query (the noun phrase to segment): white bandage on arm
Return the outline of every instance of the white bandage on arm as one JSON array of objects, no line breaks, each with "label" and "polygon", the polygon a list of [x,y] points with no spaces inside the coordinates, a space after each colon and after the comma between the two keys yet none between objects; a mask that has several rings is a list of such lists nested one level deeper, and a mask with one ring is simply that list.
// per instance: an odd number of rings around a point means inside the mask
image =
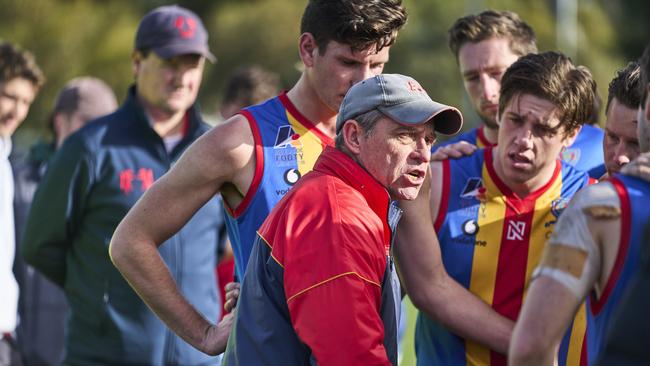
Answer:
[{"label": "white bandage on arm", "polygon": [[558,220],[552,235],[546,244],[543,257],[533,274],[533,277],[546,276],[555,280],[567,288],[579,299],[583,299],[591,289],[601,269],[601,257],[600,246],[595,242],[594,237],[589,227],[588,220],[593,219],[587,214],[593,207],[617,209],[620,207],[618,198],[610,183],[602,183],[597,185],[587,187],[573,198]]}]

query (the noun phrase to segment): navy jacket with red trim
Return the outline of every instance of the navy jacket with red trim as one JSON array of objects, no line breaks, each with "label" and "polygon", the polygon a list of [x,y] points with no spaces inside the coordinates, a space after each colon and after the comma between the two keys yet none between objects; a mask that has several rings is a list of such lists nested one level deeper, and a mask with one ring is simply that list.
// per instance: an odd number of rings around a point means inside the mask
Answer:
[{"label": "navy jacket with red trim", "polygon": [[[115,228],[151,184],[167,172],[187,147],[209,129],[194,106],[187,111],[184,137],[171,152],[167,152],[163,140],[151,127],[132,87],[125,102],[117,111],[89,123],[69,137],[53,157],[34,197],[21,246],[22,253],[27,261],[65,291],[70,307],[66,331],[66,364],[79,365],[101,364],[124,365],[198,365],[217,364],[218,360],[195,349],[168,329],[136,294],[110,261],[108,247]],[[219,197],[207,202],[182,229],[159,247],[160,254],[184,295],[209,321],[216,322],[219,317],[220,307],[214,271],[217,249],[224,223]]]},{"label": "navy jacket with red trim", "polygon": [[224,361],[225,365],[396,365],[396,316],[399,312],[399,284],[396,280],[390,252],[392,234],[400,215],[399,209],[391,202],[387,191],[350,157],[328,146],[316,163],[313,171],[304,176],[273,210],[259,230],[242,286],[234,328],[230,336]]}]

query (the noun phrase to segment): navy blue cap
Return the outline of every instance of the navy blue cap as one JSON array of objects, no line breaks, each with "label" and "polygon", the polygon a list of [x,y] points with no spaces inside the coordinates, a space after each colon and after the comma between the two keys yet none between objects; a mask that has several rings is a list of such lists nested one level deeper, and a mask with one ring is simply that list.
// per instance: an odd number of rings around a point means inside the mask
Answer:
[{"label": "navy blue cap", "polygon": [[208,44],[208,34],[201,20],[194,12],[176,5],[158,7],[147,14],[143,17],[138,27],[135,40],[135,50],[151,50],[163,59],[167,59],[184,54],[200,54],[212,62],[216,61],[215,56],[210,52]]},{"label": "navy blue cap", "polygon": [[375,109],[387,116],[398,123],[406,125],[418,125],[433,121],[435,131],[445,135],[453,135],[461,129],[463,122],[462,115],[458,109],[433,101],[417,81],[410,77],[398,74],[381,74],[357,83],[348,90],[340,107],[335,130],[339,132],[346,121]]}]

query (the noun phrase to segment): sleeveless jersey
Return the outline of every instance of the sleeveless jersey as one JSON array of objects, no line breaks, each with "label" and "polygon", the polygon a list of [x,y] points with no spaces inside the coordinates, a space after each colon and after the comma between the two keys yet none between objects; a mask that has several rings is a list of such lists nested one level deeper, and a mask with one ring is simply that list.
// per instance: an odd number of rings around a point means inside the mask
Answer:
[{"label": "sleeveless jersey", "polygon": [[[573,144],[562,152],[560,158],[577,169],[588,173],[592,178],[597,179],[601,178],[605,173],[603,146],[604,133],[602,129],[588,125],[584,125]],[[436,145],[431,149],[434,153],[438,148],[461,141],[465,141],[480,148],[484,148],[496,145],[490,143],[486,138],[484,132],[484,126],[480,126],[446,141]]]},{"label": "sleeveless jersey", "polygon": [[254,139],[256,164],[254,177],[247,193],[237,208],[231,209],[224,204],[226,212],[228,234],[233,248],[237,277],[242,280],[256,236],[256,232],[276,204],[298,180],[302,176],[311,170],[316,160],[326,145],[333,145],[333,139],[327,136],[317,129],[314,124],[302,115],[284,93],[258,105],[246,108],[240,112],[249,122]]},{"label": "sleeveless jersey", "polygon": [[[553,177],[541,188],[521,199],[508,188],[495,173],[492,163],[493,148],[488,148],[461,159],[443,161],[443,183],[442,200],[435,226],[439,239],[443,263],[450,276],[488,304],[497,312],[513,320],[517,319],[532,272],[539,262],[546,239],[550,236],[559,215],[575,192],[590,183],[587,173],[579,172],[557,159]],[[476,343],[462,339],[420,313],[416,325],[416,352],[418,365],[505,365],[507,360],[505,356],[492,351]],[[563,340],[561,348],[560,365],[578,365],[582,355],[586,323],[585,309],[583,304],[579,313]]]},{"label": "sleeveless jersey", "polygon": [[623,175],[616,175],[609,180],[614,187],[619,197],[621,212],[621,232],[619,247],[614,266],[600,298],[596,299],[593,293],[588,299],[588,328],[587,332],[589,364],[595,363],[603,346],[612,319],[627,288],[638,269],[642,242],[642,234],[645,229],[645,225],[650,219],[650,207],[647,203],[647,199],[650,195],[650,183],[636,178]]}]

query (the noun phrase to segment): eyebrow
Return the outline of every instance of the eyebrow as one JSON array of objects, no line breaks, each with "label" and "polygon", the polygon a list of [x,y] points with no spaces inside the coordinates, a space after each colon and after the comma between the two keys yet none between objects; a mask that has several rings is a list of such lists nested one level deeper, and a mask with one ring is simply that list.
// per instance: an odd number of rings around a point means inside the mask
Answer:
[{"label": "eyebrow", "polygon": [[481,70],[489,72],[494,71],[506,70],[509,66],[501,65],[494,65],[496,66],[492,66],[483,68],[475,68],[467,70],[462,73],[463,76],[467,76],[471,74],[477,73]]}]

